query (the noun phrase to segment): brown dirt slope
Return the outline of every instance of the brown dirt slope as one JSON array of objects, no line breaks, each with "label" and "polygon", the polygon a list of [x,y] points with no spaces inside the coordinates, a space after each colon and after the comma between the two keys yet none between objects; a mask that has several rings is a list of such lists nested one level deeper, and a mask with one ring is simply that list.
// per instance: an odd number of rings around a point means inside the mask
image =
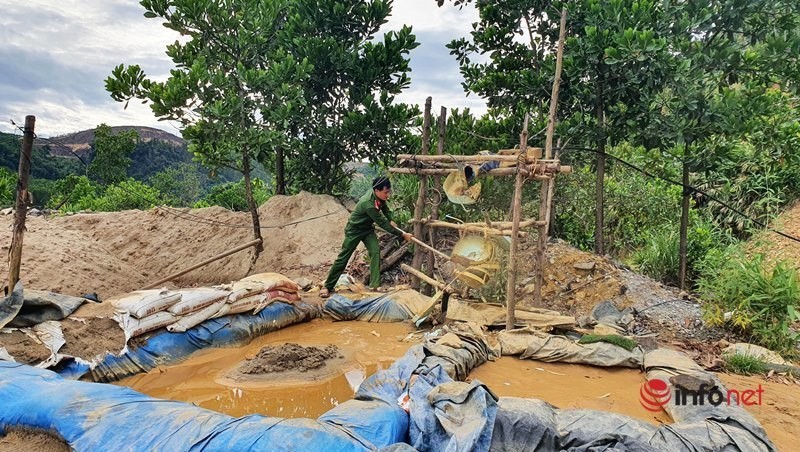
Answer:
[{"label": "brown dirt slope", "polygon": [[[786,261],[800,272],[800,243],[769,231],[762,231],[752,238],[748,247],[749,251],[756,253],[763,253],[768,261],[774,263],[780,261]],[[782,213],[772,222],[771,227],[788,235],[795,237],[800,237],[800,202],[797,202]]]}]

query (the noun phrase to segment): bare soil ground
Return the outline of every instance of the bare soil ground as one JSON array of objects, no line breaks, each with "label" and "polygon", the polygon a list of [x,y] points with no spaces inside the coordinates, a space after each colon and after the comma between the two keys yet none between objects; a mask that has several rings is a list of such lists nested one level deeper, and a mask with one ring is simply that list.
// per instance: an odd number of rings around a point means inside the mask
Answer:
[{"label": "bare soil ground", "polygon": [[69,452],[72,450],[64,439],[54,433],[41,430],[37,430],[24,428],[13,428],[8,431],[5,436],[0,436],[0,452],[15,452],[26,451],[49,452]]}]

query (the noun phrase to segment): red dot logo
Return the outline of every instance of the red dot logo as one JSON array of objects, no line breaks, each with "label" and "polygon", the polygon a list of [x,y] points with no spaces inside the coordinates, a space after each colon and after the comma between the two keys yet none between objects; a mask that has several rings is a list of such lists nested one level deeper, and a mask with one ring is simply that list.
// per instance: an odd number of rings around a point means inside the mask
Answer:
[{"label": "red dot logo", "polygon": [[664,381],[660,379],[652,379],[641,385],[640,392],[640,402],[643,407],[649,411],[656,412],[661,411],[665,405],[669,402],[671,393],[670,386]]}]

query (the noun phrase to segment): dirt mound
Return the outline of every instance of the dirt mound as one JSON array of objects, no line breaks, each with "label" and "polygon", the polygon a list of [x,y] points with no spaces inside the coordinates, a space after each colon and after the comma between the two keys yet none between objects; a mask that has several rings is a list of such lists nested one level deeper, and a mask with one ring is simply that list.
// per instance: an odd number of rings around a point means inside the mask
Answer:
[{"label": "dirt mound", "polygon": [[[755,253],[763,253],[768,261],[774,263],[781,261],[785,261],[800,271],[800,243],[769,231],[761,231],[750,239],[748,246],[748,251]],[[788,235],[795,237],[800,237],[800,202],[797,202],[783,212],[772,222],[771,227]]]},{"label": "dirt mound", "polygon": [[336,345],[327,345],[320,347],[311,346],[305,347],[291,342],[280,346],[267,346],[261,349],[254,358],[246,360],[239,369],[240,373],[248,375],[273,373],[277,372],[292,371],[306,372],[324,367],[329,359],[342,358]]},{"label": "dirt mound", "polygon": [[25,428],[9,428],[7,432],[6,436],[0,436],[0,452],[16,452],[24,450],[34,450],[40,452],[68,452],[72,450],[65,440],[55,433],[42,430],[29,429]]},{"label": "dirt mound", "polygon": [[[218,207],[199,209],[153,209],[145,211],[82,214],[53,218],[29,217],[24,242],[21,278],[27,287],[75,295],[96,291],[103,298],[133,291],[149,283],[252,240],[253,235],[250,214],[246,212],[234,212]],[[256,263],[254,272],[278,272],[293,278],[304,276],[314,279],[322,278],[339,251],[344,227],[350,214],[334,197],[301,193],[295,196],[275,196],[259,208],[265,250]],[[243,251],[189,273],[174,281],[173,287],[225,283],[247,276],[253,251]],[[7,251],[11,241],[12,215],[0,218],[4,223],[0,237]],[[7,272],[7,262],[1,262],[0,271]]]},{"label": "dirt mound", "polygon": [[[148,281],[140,271],[121,259],[101,244],[92,239],[92,230],[87,231],[64,228],[64,218],[27,217],[26,226],[27,230],[24,236],[21,269],[20,274],[24,287],[51,291],[76,296],[91,292],[106,294],[113,292],[126,292],[142,286]],[[8,215],[0,218],[3,223],[0,233],[0,240],[3,244],[0,252],[7,253],[11,243],[13,216]],[[0,263],[0,274],[8,274],[8,261],[4,258]]]}]

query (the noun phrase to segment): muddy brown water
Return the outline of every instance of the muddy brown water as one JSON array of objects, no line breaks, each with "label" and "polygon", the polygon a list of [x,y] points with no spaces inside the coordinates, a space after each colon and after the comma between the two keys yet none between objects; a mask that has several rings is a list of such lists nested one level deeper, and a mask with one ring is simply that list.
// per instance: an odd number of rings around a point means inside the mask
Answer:
[{"label": "muddy brown water", "polygon": [[[401,342],[414,329],[407,323],[333,322],[322,318],[310,322],[292,326],[264,336],[241,348],[209,349],[198,352],[185,362],[176,365],[159,367],[147,373],[124,379],[118,383],[153,397],[188,402],[233,416],[240,416],[253,413],[290,418],[315,418],[343,402],[352,399],[355,390],[363,379],[380,369],[388,368],[395,360],[403,355],[414,342]],[[345,359],[331,363],[316,371],[276,373],[269,374],[269,378],[242,379],[234,371],[248,358],[252,358],[266,345],[280,345],[289,342],[307,346],[333,344],[339,347]]]}]

